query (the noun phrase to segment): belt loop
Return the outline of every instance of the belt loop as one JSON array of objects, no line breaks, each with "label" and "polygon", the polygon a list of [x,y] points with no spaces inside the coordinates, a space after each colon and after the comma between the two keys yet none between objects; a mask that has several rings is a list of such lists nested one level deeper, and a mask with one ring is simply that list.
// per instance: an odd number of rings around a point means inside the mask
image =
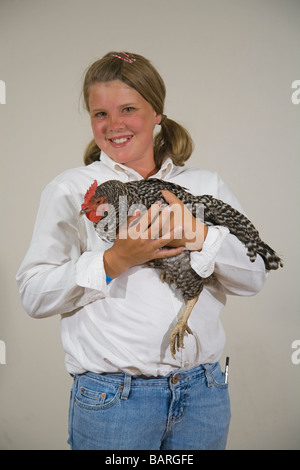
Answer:
[{"label": "belt loop", "polygon": [[129,395],[131,386],[131,376],[130,376],[125,373],[124,381],[124,385],[121,396],[121,399],[127,399]]},{"label": "belt loop", "polygon": [[207,385],[209,388],[212,384],[213,380],[211,373],[211,364],[203,364],[203,367],[205,374]]}]

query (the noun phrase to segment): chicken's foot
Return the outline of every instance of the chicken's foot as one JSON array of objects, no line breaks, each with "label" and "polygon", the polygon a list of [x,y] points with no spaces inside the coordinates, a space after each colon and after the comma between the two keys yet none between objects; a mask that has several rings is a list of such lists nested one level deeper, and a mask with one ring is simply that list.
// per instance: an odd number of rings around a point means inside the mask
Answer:
[{"label": "chicken's foot", "polygon": [[197,301],[199,296],[198,296],[188,301],[187,302],[185,308],[181,316],[176,325],[173,329],[170,335],[170,347],[172,356],[175,360],[176,348],[178,352],[180,348],[184,348],[184,341],[183,341],[185,330],[188,334],[192,334],[192,330],[188,327],[187,323],[191,313]]}]

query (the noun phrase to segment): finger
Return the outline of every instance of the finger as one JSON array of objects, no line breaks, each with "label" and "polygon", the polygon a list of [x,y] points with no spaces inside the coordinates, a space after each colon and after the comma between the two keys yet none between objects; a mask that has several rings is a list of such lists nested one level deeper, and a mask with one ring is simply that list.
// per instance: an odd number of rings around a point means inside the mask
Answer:
[{"label": "finger", "polygon": [[188,211],[186,207],[181,200],[177,198],[174,194],[167,190],[162,190],[163,195],[166,200],[169,204],[170,211],[173,213],[173,226],[177,226],[182,225],[180,226],[185,227],[186,224],[185,219],[185,214],[190,214],[189,209]]},{"label": "finger", "polygon": [[120,225],[118,235],[120,239],[127,239],[128,237],[129,230],[130,226],[135,225],[141,215],[141,211],[138,209],[136,209],[133,215],[129,216],[127,219],[124,223]]},{"label": "finger", "polygon": [[130,215],[127,220],[127,224],[123,224],[125,225],[129,228],[137,223],[138,220],[141,216],[141,212],[138,208],[131,217]]},{"label": "finger", "polygon": [[[139,222],[140,228],[141,233],[146,232],[151,225],[153,220],[154,220],[158,217],[160,210],[161,203],[159,202],[155,202],[148,210],[148,211],[143,214]],[[148,238],[148,233],[147,236]]]},{"label": "finger", "polygon": [[159,213],[161,203],[157,202],[152,205],[149,209],[141,214],[140,217],[134,220],[130,224],[128,232],[130,237],[134,239],[140,238],[145,239],[149,238],[148,228],[151,226],[151,221],[157,217]]},{"label": "finger", "polygon": [[173,193],[168,190],[161,190],[161,192],[164,198],[170,205],[176,203],[184,204],[173,194]]},{"label": "finger", "polygon": [[182,206],[177,203],[170,205],[165,209],[165,213],[164,224],[162,227],[162,238],[172,240],[180,240],[183,238],[184,228],[183,230],[184,224],[184,218],[182,208]]},{"label": "finger", "polygon": [[[154,249],[155,247],[157,251],[158,250],[164,247],[170,243],[172,241],[176,239],[181,239],[182,232],[182,228],[183,227],[179,226],[173,229],[156,240],[153,241],[154,245]],[[185,250],[185,245],[182,245],[174,247],[174,249],[183,251],[184,248]],[[169,249],[166,250],[169,251]]]},{"label": "finger", "polygon": [[170,206],[167,206],[162,209],[160,209],[160,213],[156,215],[157,216],[153,218],[151,222],[151,226],[149,228],[151,235],[149,236],[153,239],[157,239],[164,235],[164,234],[169,233],[173,225],[171,220],[172,218],[172,214],[170,210]]},{"label": "finger", "polygon": [[185,247],[183,246],[175,248],[163,248],[157,249],[154,253],[154,257],[151,259],[160,258],[166,258],[179,255],[180,254],[185,250]]}]

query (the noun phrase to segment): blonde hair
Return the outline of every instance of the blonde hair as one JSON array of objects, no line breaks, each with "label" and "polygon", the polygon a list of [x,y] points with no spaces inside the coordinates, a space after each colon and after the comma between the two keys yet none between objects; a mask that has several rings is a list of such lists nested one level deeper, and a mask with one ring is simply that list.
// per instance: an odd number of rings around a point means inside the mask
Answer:
[{"label": "blonde hair", "polygon": [[[150,103],[154,110],[158,114],[163,114],[166,91],[165,84],[158,72],[150,62],[150,61],[141,55],[121,52],[109,52],[102,58],[93,63],[88,69],[85,75],[83,86],[83,96],[86,108],[89,112],[89,95],[90,87],[95,83],[119,80],[136,90],[146,101]],[[193,142],[187,130],[176,122],[164,116],[161,123],[161,131],[154,136],[154,157],[157,168],[159,169],[165,157],[169,156],[176,165],[183,166],[185,161],[189,158],[193,150]],[[93,139],[88,145],[85,151],[84,158],[84,163],[87,165],[99,159],[101,150]]]}]

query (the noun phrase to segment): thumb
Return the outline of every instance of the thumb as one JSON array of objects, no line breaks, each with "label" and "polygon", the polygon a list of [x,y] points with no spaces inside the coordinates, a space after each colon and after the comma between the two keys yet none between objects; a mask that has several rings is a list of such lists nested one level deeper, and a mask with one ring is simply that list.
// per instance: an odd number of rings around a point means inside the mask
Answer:
[{"label": "thumb", "polygon": [[182,204],[182,203],[173,193],[168,190],[161,190],[161,192],[164,198],[169,205],[176,204],[174,203]]}]

